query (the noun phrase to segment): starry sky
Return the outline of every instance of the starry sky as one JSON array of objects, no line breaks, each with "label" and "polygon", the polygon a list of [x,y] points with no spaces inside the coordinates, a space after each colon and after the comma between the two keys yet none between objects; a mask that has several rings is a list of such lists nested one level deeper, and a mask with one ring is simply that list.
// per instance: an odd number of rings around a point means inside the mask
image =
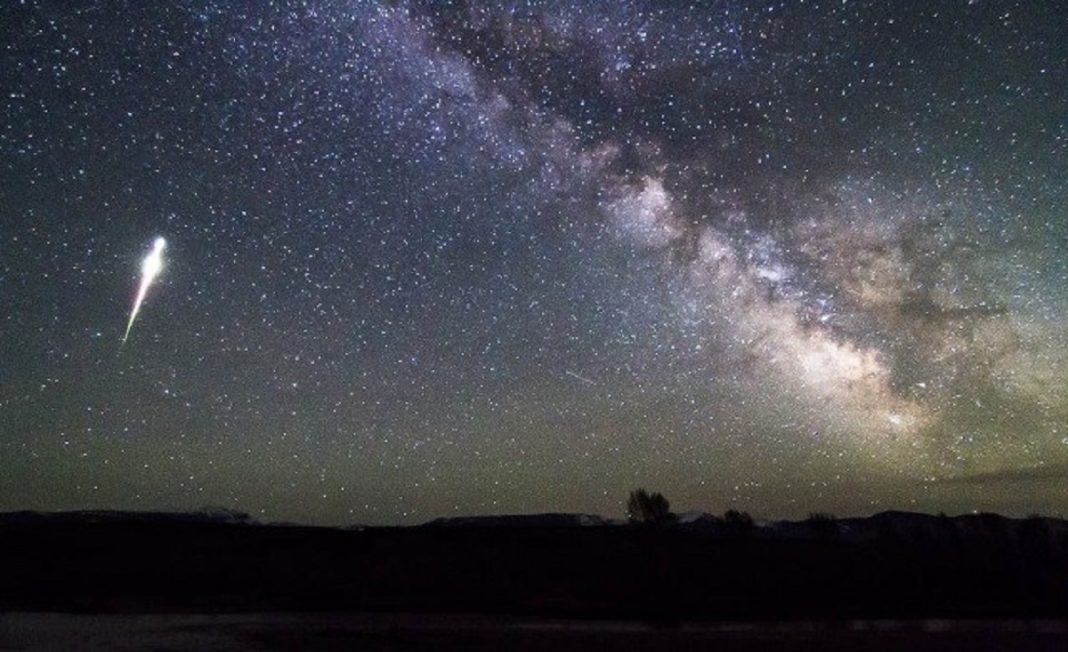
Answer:
[{"label": "starry sky", "polygon": [[[0,19],[0,510],[234,508],[272,522],[401,524],[452,515],[569,511],[621,516],[628,490],[641,485],[664,493],[677,511],[743,509],[764,517],[865,514],[888,509],[1065,513],[1068,497],[1068,4],[1020,0],[604,2],[383,2],[360,0],[260,3],[178,0],[165,2],[4,2]],[[157,236],[167,238],[163,267],[124,346],[121,342],[146,256]]]}]

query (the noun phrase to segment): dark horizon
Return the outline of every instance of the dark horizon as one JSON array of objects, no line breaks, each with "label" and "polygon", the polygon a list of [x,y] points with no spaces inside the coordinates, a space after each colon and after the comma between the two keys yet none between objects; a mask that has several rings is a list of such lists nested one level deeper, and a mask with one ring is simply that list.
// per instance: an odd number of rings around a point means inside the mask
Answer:
[{"label": "dark horizon", "polygon": [[[1038,633],[1057,649],[1065,634],[1068,556],[1068,521],[1044,519],[1009,520],[992,515],[945,517],[887,512],[867,519],[835,520],[821,514],[801,523],[778,523],[758,527],[742,513],[689,521],[648,519],[625,526],[565,518],[476,520],[411,527],[334,529],[261,525],[227,518],[121,517],[54,518],[19,515],[0,517],[0,576],[0,625],[25,618],[48,630],[43,614],[94,614],[93,624],[108,622],[107,614],[165,615],[239,613],[291,618],[300,641],[314,634],[307,628],[321,612],[336,616],[335,643],[360,634],[346,631],[401,620],[405,637],[445,615],[475,617],[466,629],[482,630],[507,617],[519,628],[549,626],[573,642],[585,623],[635,636],[652,625],[665,633],[715,623],[744,624],[744,638],[783,638],[782,625],[816,623],[837,637],[861,623],[911,623],[908,638],[934,646],[944,634],[970,630],[978,624],[1005,638]],[[202,620],[182,633],[210,633],[209,621]],[[129,622],[111,635],[132,636],[138,627]],[[458,634],[450,627],[434,632],[433,640]],[[18,627],[0,633],[5,641]],[[867,633],[882,641],[887,633]],[[657,649],[672,648],[660,639]]]},{"label": "dark horizon", "polygon": [[[168,508],[129,510],[107,508],[93,509],[20,510],[0,511],[0,520],[16,517],[71,519],[75,521],[104,517],[105,522],[129,518],[136,519],[171,518],[240,523],[257,526],[290,526],[320,528],[416,528],[439,523],[478,524],[511,521],[536,524],[538,517],[567,519],[589,517],[597,520],[583,525],[623,527],[636,525],[629,521],[626,509],[617,514],[581,512],[543,511],[454,514],[438,516],[423,521],[397,522],[322,522],[274,519],[266,519],[236,508],[213,505],[205,505],[195,508]],[[702,518],[724,520],[725,515],[735,512],[752,519],[755,527],[780,524],[803,524],[822,519],[837,521],[863,521],[889,515],[897,515],[951,519],[985,517],[995,517],[1015,521],[1042,519],[1068,522],[1065,514],[1036,512],[1012,514],[978,510],[957,513],[914,510],[886,509],[864,513],[831,513],[814,510],[792,516],[777,517],[759,513],[751,513],[743,508],[731,506],[718,511],[699,509],[672,510],[673,521],[666,525],[686,524]]]}]

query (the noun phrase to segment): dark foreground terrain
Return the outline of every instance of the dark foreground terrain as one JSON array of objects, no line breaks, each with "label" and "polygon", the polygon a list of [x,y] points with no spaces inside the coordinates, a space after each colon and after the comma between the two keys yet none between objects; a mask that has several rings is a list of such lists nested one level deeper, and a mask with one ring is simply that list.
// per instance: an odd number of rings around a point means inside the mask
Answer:
[{"label": "dark foreground terrain", "polygon": [[339,529],[257,525],[232,516],[89,513],[50,515],[21,513],[0,516],[0,649],[16,649],[129,648],[284,649],[295,647],[326,649],[497,649],[506,639],[526,649],[584,649],[625,644],[632,649],[681,649],[706,642],[722,649],[763,649],[771,640],[805,649],[1068,649],[1068,525],[1056,519],[1012,520],[988,514],[950,518],[889,512],[869,518],[752,525],[700,515],[663,527],[625,526],[565,515],[444,521],[413,528]]}]

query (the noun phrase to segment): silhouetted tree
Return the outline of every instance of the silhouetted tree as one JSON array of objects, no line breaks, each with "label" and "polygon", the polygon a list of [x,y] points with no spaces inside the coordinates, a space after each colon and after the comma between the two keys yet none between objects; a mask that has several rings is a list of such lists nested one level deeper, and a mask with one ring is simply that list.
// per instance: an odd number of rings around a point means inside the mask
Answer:
[{"label": "silhouetted tree", "polygon": [[809,514],[807,521],[808,526],[814,534],[823,537],[829,537],[838,533],[838,525],[834,516],[830,514],[822,512],[813,512]]},{"label": "silhouetted tree", "polygon": [[630,492],[627,507],[628,518],[631,523],[657,525],[673,522],[676,516],[670,512],[670,502],[662,495],[656,492],[650,493],[642,488]]},{"label": "silhouetted tree", "polygon": [[728,534],[739,537],[748,537],[754,529],[754,523],[752,517],[746,512],[733,509],[728,509],[724,514],[723,518]]}]

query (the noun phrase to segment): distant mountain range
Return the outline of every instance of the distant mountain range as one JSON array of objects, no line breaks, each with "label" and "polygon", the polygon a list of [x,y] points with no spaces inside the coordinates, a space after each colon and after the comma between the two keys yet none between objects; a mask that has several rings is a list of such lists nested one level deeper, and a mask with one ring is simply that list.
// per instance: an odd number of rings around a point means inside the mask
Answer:
[{"label": "distant mountain range", "polygon": [[[730,536],[742,535],[764,539],[804,539],[834,537],[856,542],[886,536],[919,535],[937,536],[951,532],[962,534],[985,532],[1011,534],[1021,530],[1041,528],[1055,538],[1068,537],[1068,521],[1059,518],[1034,516],[1021,519],[986,513],[950,516],[898,511],[885,511],[866,517],[837,518],[821,515],[802,520],[755,520],[750,523],[736,523],[717,515],[696,510],[677,515],[675,523],[659,527],[696,533]],[[276,526],[300,526],[292,523],[259,523],[243,512],[221,507],[207,507],[189,512],[98,510],[86,510],[51,512],[25,511],[0,513],[0,524],[63,523],[159,523],[171,522],[237,524],[265,527]],[[540,513],[466,516],[437,518],[415,527],[424,528],[532,528],[621,527],[630,525],[626,520],[581,513]],[[351,525],[344,529],[362,529],[367,526]]]},{"label": "distant mountain range", "polygon": [[[914,537],[965,536],[981,534],[1015,536],[1023,532],[1040,528],[1054,538],[1068,540],[1068,521],[1059,518],[1035,516],[1021,519],[989,513],[950,516],[898,511],[885,511],[866,517],[835,518],[821,514],[804,520],[753,520],[751,524],[732,522],[722,516],[696,511],[679,514],[675,523],[660,527],[715,536],[743,536],[762,539],[800,539],[837,538],[847,541],[861,541],[887,537]],[[607,518],[594,514],[546,513],[542,514],[471,516],[438,518],[421,527],[505,527],[526,528],[549,527],[605,527],[630,525],[626,520]]]}]

